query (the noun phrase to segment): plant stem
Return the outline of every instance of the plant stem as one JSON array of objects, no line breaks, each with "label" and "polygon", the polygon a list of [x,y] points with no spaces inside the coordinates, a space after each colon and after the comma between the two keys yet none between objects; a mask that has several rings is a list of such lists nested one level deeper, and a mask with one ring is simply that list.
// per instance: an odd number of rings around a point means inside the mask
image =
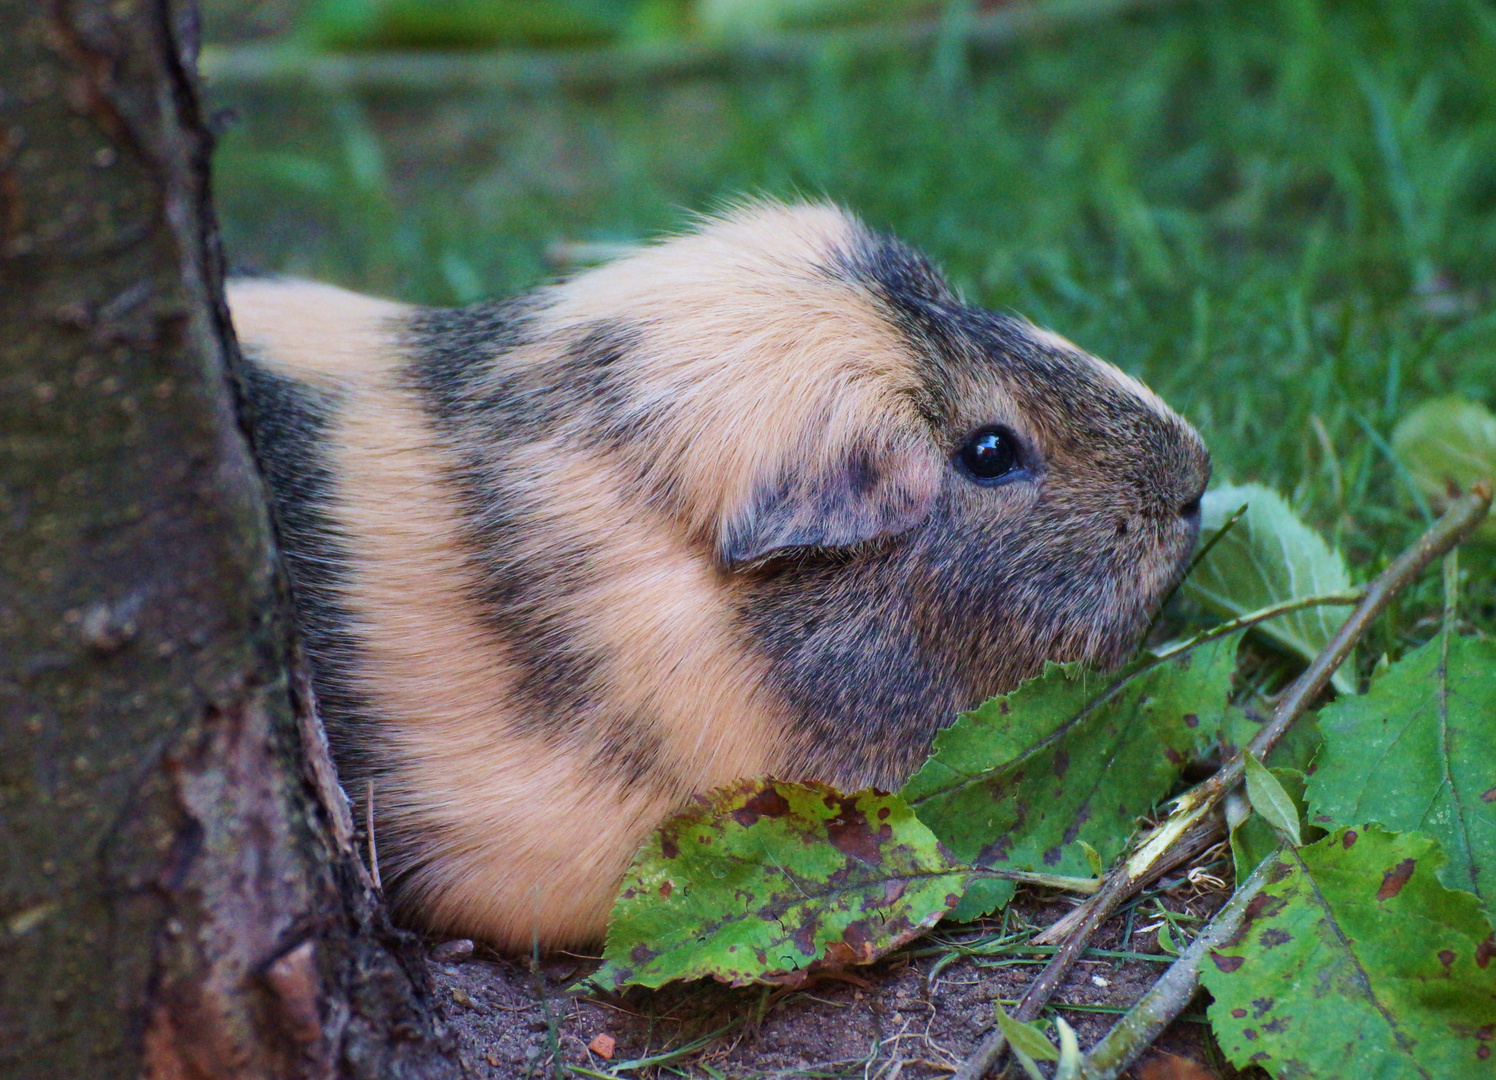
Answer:
[{"label": "plant stem", "polygon": [[1445,556],[1443,563],[1444,608],[1443,617],[1443,632],[1446,637],[1455,631],[1457,623],[1457,615],[1459,591],[1459,579],[1458,548],[1450,550]]},{"label": "plant stem", "polygon": [[[1074,922],[1052,960],[1030,986],[1014,1015],[1021,1020],[1034,1020],[1087,945],[1090,935],[1106,920],[1125,897],[1138,888],[1191,841],[1218,803],[1242,781],[1246,753],[1264,761],[1286,730],[1325,689],[1335,671],[1394,598],[1432,563],[1459,544],[1488,514],[1492,500],[1492,485],[1481,481],[1468,494],[1452,503],[1444,515],[1365,589],[1360,603],[1316,658],[1284,694],[1268,722],[1252,741],[1205,781],[1178,798],[1171,816],[1151,834],[1135,854],[1110,874],[1097,894],[1066,917]],[[954,1080],[979,1080],[998,1059],[1006,1043],[999,1032],[990,1035],[954,1075]]]},{"label": "plant stem", "polygon": [[1200,965],[1210,950],[1227,942],[1236,934],[1250,902],[1267,882],[1268,870],[1277,860],[1271,857],[1264,860],[1180,956],[1086,1056],[1081,1067],[1080,1080],[1115,1080],[1187,1006],[1198,988]]},{"label": "plant stem", "polygon": [[1298,598],[1261,609],[1213,626],[1189,639],[1155,654],[1158,660],[1163,661],[1193,649],[1204,643],[1281,616],[1317,606],[1352,605],[1360,602],[1365,594],[1359,590]]},{"label": "plant stem", "polygon": [[979,868],[971,871],[975,876],[995,878],[1082,894],[1094,894],[1101,888],[1101,879],[1056,875],[1033,872],[992,868]]}]

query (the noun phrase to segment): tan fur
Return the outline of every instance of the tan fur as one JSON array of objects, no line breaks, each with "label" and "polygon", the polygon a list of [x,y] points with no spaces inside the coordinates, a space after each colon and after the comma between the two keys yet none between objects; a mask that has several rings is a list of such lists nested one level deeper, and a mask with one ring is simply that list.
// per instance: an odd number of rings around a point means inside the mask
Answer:
[{"label": "tan fur", "polygon": [[[715,526],[786,465],[798,469],[830,463],[852,433],[896,420],[914,421],[909,396],[917,388],[907,348],[874,309],[871,299],[816,271],[849,236],[846,216],[828,207],[811,207],[789,218],[776,206],[755,206],[713,229],[649,247],[559,286],[551,316],[559,332],[625,311],[651,334],[645,377],[657,386],[657,395],[675,400],[679,415],[640,452],[640,462],[665,473],[694,536]],[[931,446],[927,469],[939,467]]]},{"label": "tan fur", "polygon": [[235,325],[240,340],[254,344],[265,363],[289,376],[328,390],[365,382],[400,361],[389,337],[388,326],[411,309],[407,306],[358,294],[335,286],[313,282],[258,279],[232,281],[226,291]]},{"label": "tan fur", "polygon": [[720,723],[702,701],[752,702],[761,697],[762,661],[737,646],[724,619],[721,578],[688,546],[681,526],[619,503],[617,475],[603,462],[569,458],[541,444],[530,455],[529,474],[548,490],[553,519],[535,521],[535,543],[551,543],[556,529],[606,531],[618,556],[613,578],[574,601],[590,614],[594,643],[616,658],[617,709],[649,709],[667,733],[673,786],[631,793],[599,781],[585,756],[560,754],[546,739],[516,735],[502,643],[484,628],[465,591],[470,579],[454,530],[459,516],[449,494],[432,482],[443,466],[427,422],[391,376],[405,358],[393,337],[400,306],[306,283],[250,281],[229,288],[237,332],[270,368],[345,394],[333,442],[340,485],[335,511],[357,570],[344,596],[366,647],[382,727],[405,763],[376,795],[381,828],[425,838],[435,870],[419,875],[411,889],[433,927],[480,934],[503,945],[525,947],[535,933],[552,945],[587,941],[606,918],[616,883],[648,829],[692,793],[771,769],[782,741],[776,702],[738,709],[731,725]]}]

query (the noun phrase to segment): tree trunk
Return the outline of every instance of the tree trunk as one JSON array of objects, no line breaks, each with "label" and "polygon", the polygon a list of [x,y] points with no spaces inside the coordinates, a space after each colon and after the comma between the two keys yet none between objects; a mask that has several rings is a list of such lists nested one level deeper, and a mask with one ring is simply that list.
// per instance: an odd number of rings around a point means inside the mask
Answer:
[{"label": "tree trunk", "polygon": [[195,83],[196,11],[182,0],[0,0],[0,852],[0,1074],[48,1078],[455,1077],[454,1054],[431,1018],[422,959],[412,939],[392,929],[351,843],[352,828],[290,647],[288,608],[264,498],[226,374],[234,354],[207,183],[208,147]]}]

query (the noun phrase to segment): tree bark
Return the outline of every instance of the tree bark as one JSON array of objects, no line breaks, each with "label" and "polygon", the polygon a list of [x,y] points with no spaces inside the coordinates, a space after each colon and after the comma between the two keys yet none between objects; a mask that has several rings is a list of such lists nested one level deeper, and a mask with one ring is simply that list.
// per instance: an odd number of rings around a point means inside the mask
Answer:
[{"label": "tree bark", "polygon": [[236,411],[229,371],[234,355],[207,181],[209,145],[195,84],[196,10],[184,0],[0,0],[0,1073],[34,1080],[94,1078],[445,1077],[458,1075],[453,1051],[433,1020],[417,943],[392,928],[352,846],[352,827],[293,657],[285,581],[276,559],[264,492]]}]

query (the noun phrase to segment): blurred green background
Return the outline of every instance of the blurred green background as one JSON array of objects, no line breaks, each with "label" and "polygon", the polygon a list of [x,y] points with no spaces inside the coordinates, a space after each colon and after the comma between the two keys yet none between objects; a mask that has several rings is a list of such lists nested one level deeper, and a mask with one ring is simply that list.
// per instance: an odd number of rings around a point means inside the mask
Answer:
[{"label": "blurred green background", "polygon": [[[238,268],[310,276],[412,301],[452,305],[541,283],[589,245],[636,242],[741,192],[830,197],[927,250],[971,300],[1026,315],[1141,376],[1199,426],[1214,451],[1218,478],[1273,484],[1368,577],[1417,533],[1430,510],[1391,448],[1394,426],[1423,400],[1448,394],[1496,406],[1496,6],[1482,0],[1190,0],[1136,6],[1069,4],[1070,18],[997,48],[971,49],[962,34],[999,5],[908,0],[455,0],[263,0],[259,4],[205,0],[206,40],[223,47],[382,55],[380,49],[526,49],[524,85],[468,91],[416,78],[343,90],[279,78],[209,80],[210,98],[226,112],[215,181],[230,262]],[[759,50],[778,47],[775,64],[723,62],[673,77],[607,76],[616,58],[703,48]],[[1430,636],[1440,588],[1432,579],[1406,600],[1368,654]],[[1496,628],[1496,554],[1477,546],[1466,553],[1466,613],[1485,630]],[[575,71],[579,48],[592,79],[546,78],[548,64]],[[870,27],[906,47],[863,49]]]}]

